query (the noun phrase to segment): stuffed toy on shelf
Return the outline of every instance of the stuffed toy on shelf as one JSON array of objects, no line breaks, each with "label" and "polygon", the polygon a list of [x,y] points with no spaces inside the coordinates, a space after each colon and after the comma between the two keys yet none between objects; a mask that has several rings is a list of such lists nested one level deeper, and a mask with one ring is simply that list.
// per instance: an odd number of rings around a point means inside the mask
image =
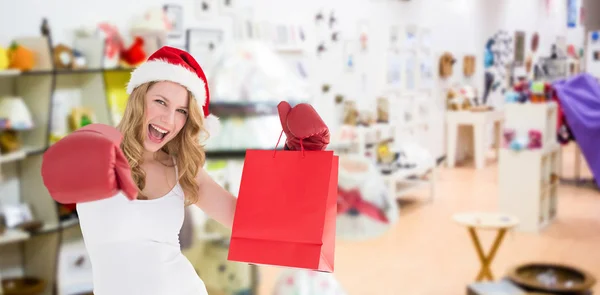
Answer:
[{"label": "stuffed toy on shelf", "polygon": [[15,131],[11,130],[6,130],[1,132],[0,133],[0,152],[1,154],[5,154],[17,151],[21,148],[22,145],[18,135]]},{"label": "stuffed toy on shelf", "polygon": [[72,132],[78,129],[87,125],[95,122],[95,118],[93,110],[87,108],[77,107],[73,108],[69,117],[69,127]]},{"label": "stuffed toy on shelf", "polygon": [[150,53],[154,52],[167,43],[167,38],[169,33],[173,28],[173,24],[171,21],[164,8],[160,6],[152,6],[145,11],[142,15],[134,16],[130,29],[131,36],[136,37],[140,37],[144,39],[144,48],[145,52]]},{"label": "stuffed toy on shelf", "polygon": [[119,32],[118,28],[113,24],[106,22],[102,22],[98,24],[95,34],[100,38],[104,40],[104,55],[102,59],[103,61],[102,67],[107,69],[119,67],[121,52],[124,47],[124,42],[122,37]]},{"label": "stuffed toy on shelf", "polygon": [[389,100],[385,97],[381,97],[377,99],[377,123],[388,123],[390,122],[389,113],[389,108],[390,108],[389,104]]},{"label": "stuffed toy on shelf", "polygon": [[358,116],[358,126],[371,126],[375,124],[377,119],[376,113],[372,111],[368,110],[360,110]]},{"label": "stuffed toy on shelf", "polygon": [[0,153],[7,153],[14,152],[20,149],[22,145],[19,133],[21,131],[29,130],[33,128],[35,124],[31,113],[27,105],[21,97],[14,96],[4,97],[0,99]]},{"label": "stuffed toy on shelf", "polygon": [[343,124],[346,125],[354,126],[358,125],[359,117],[359,112],[355,102],[353,101],[345,101],[344,103],[344,107]]},{"label": "stuffed toy on shelf", "polygon": [[402,151],[394,151],[391,147],[393,140],[386,140],[380,142],[376,144],[376,163],[381,173],[387,175],[391,174],[395,172],[399,169],[411,169],[417,166],[413,163],[406,163],[406,158]]},{"label": "stuffed toy on shelf", "polygon": [[136,67],[140,64],[145,61],[147,57],[147,53],[145,52],[144,45],[144,39],[140,37],[136,37],[128,49],[123,49],[120,53],[120,65],[125,68],[132,68]]},{"label": "stuffed toy on shelf", "polygon": [[450,89],[447,93],[447,98],[446,102],[448,110],[456,111],[463,110],[469,110],[476,104],[477,98],[477,93],[475,88],[470,86],[464,86],[457,89]]},{"label": "stuffed toy on shelf", "polygon": [[1,46],[0,47],[0,71],[2,71],[8,69],[9,65],[10,65],[9,54],[7,49]]},{"label": "stuffed toy on shelf", "polygon": [[505,129],[503,132],[503,147],[516,151],[527,150],[533,150],[542,149],[543,145],[542,133],[538,130],[532,129],[527,131],[526,135],[518,135],[514,129]]},{"label": "stuffed toy on shelf", "polygon": [[26,47],[17,43],[18,42],[13,42],[10,47],[8,51],[9,64],[9,68],[14,69],[22,71],[30,71],[35,67],[36,63],[35,58],[35,54],[33,51]]},{"label": "stuffed toy on shelf", "polygon": [[532,82],[531,85],[530,94],[530,98],[531,102],[536,103],[541,103],[546,102],[547,99],[546,94],[546,84],[543,82]]},{"label": "stuffed toy on shelf", "polygon": [[85,68],[86,64],[86,60],[84,56],[80,52],[69,47],[63,44],[58,44],[60,45],[55,46],[53,53],[53,59],[54,65],[56,69],[80,69]]}]

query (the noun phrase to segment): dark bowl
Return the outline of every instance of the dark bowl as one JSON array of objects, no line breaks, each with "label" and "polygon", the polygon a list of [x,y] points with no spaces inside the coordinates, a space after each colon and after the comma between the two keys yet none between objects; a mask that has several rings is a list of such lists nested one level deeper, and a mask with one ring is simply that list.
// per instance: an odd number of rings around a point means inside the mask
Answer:
[{"label": "dark bowl", "polygon": [[583,270],[570,266],[552,263],[529,263],[517,266],[509,270],[507,275],[510,280],[523,287],[537,291],[557,293],[575,293],[587,291],[595,285],[596,280],[592,274]]},{"label": "dark bowl", "polygon": [[2,280],[2,284],[5,295],[38,295],[43,293],[46,288],[46,282],[41,279],[29,277],[23,278],[8,278]]}]

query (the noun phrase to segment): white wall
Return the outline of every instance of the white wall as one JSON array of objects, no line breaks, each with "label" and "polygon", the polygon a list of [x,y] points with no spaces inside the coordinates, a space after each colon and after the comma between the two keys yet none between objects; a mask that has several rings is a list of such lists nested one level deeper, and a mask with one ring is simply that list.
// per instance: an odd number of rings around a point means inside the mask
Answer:
[{"label": "white wall", "polygon": [[[546,0],[421,0],[403,1],[381,0],[314,0],[296,1],[240,0],[233,2],[252,14],[256,20],[274,22],[303,24],[309,29],[314,28],[313,21],[316,11],[336,11],[342,38],[355,38],[358,20],[368,20],[370,27],[370,52],[362,62],[368,81],[366,94],[359,90],[362,69],[350,75],[342,72],[341,46],[319,59],[311,51],[307,61],[312,84],[316,94],[323,83],[330,83],[333,87],[332,91],[363,102],[370,102],[385,89],[385,52],[390,25],[395,24],[403,25],[414,24],[431,29],[435,63],[439,54],[445,51],[452,52],[458,60],[454,77],[440,85],[447,85],[454,82],[461,82],[462,55],[475,54],[477,58],[477,74],[468,82],[480,87],[483,83],[483,51],[485,40],[499,29],[526,31],[528,40],[534,30],[540,34],[540,52],[548,52],[557,35],[567,35],[566,22],[566,0],[550,0],[550,9],[546,10]],[[75,29],[84,26],[92,27],[103,21],[109,21],[117,25],[123,33],[127,32],[133,17],[144,13],[148,7],[162,5],[166,3],[181,4],[184,8],[184,24],[186,28],[208,25],[232,25],[232,18],[222,17],[216,19],[200,20],[195,18],[195,4],[200,0],[145,0],[137,3],[133,0],[80,1],[76,0],[33,0],[3,1],[0,8],[0,46],[9,44],[11,39],[20,35],[38,35],[42,17],[49,19],[55,44],[62,42],[70,43]],[[332,102],[317,98],[313,103],[322,112],[328,123],[332,123],[327,113],[332,107]],[[443,95],[436,91],[436,101],[440,111],[444,108]],[[438,140],[443,142],[442,125],[436,127]],[[438,144],[434,153],[440,156],[443,152],[443,144]],[[183,44],[184,38],[175,43]]]},{"label": "white wall", "polygon": [[[414,0],[409,2],[381,0],[332,0],[328,1],[312,0],[301,1],[239,0],[238,5],[249,7],[255,19],[261,21],[305,24],[310,30],[315,14],[322,8],[326,13],[334,9],[339,22],[342,38],[356,38],[357,22],[362,19],[369,22],[370,53],[360,61],[354,75],[342,73],[341,46],[331,50],[324,56],[318,59],[311,51],[307,62],[314,91],[318,94],[321,84],[326,83],[333,85],[332,92],[339,93],[363,103],[366,108],[372,100],[385,89],[385,75],[386,51],[389,26],[393,24],[401,25],[414,24],[430,28],[432,32],[433,56],[437,56],[441,51],[451,51],[459,58],[465,54],[481,54],[481,19],[478,12],[482,10],[484,1],[472,0]],[[231,24],[231,19],[223,18],[201,21],[194,18],[194,4],[197,0],[174,0],[170,1],[146,0],[136,5],[133,0],[117,0],[95,1],[60,0],[49,1],[39,0],[23,0],[3,3],[0,12],[0,46],[9,44],[12,38],[21,35],[38,35],[42,17],[48,17],[55,45],[61,42],[70,44],[74,30],[82,26],[92,26],[102,21],[109,21],[117,25],[123,33],[127,31],[134,14],[142,14],[149,6],[167,3],[181,4],[185,7],[184,24],[186,28],[209,24]],[[316,99],[313,103],[321,112],[330,125],[333,121],[328,114],[334,103],[330,100]],[[361,72],[367,73],[367,90],[365,94],[360,91]],[[438,122],[436,137],[442,140],[442,125]],[[443,152],[442,145],[437,144],[434,152],[439,156]],[[437,99],[441,111],[443,107],[443,99]],[[461,66],[459,61],[456,66],[458,74]]]}]

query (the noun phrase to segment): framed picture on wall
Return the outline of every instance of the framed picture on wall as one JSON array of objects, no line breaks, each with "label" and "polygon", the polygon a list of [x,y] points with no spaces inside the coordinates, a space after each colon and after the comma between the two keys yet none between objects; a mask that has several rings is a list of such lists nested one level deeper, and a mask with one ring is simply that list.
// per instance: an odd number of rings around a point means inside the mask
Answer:
[{"label": "framed picture on wall", "polygon": [[418,27],[415,25],[409,25],[405,27],[404,34],[403,47],[407,50],[417,50],[418,48]]},{"label": "framed picture on wall", "polygon": [[216,16],[218,12],[218,4],[217,0],[193,0],[195,18],[198,20],[204,20],[211,17]]},{"label": "framed picture on wall", "polygon": [[178,38],[182,36],[184,31],[183,26],[183,7],[180,5],[171,4],[167,4],[163,6],[163,10],[165,13],[167,18],[171,23],[172,27],[168,34],[168,38]]},{"label": "framed picture on wall", "polygon": [[240,10],[233,18],[233,38],[236,40],[252,40],[256,38],[256,24],[251,15],[252,15],[250,10]]},{"label": "framed picture on wall", "polygon": [[389,88],[399,89],[402,87],[403,75],[403,61],[400,54],[394,50],[388,50],[387,65],[386,81]]},{"label": "framed picture on wall", "polygon": [[286,25],[282,24],[277,24],[272,26],[272,43],[276,46],[290,46],[290,40],[291,38],[289,29]]},{"label": "framed picture on wall", "polygon": [[197,61],[201,65],[208,76],[217,61],[216,60],[217,53],[223,44],[224,40],[224,31],[216,28],[194,28],[186,30],[186,49]]},{"label": "framed picture on wall", "polygon": [[432,37],[431,30],[427,28],[422,28],[419,33],[419,41],[421,49],[428,54],[431,50],[432,46]]},{"label": "framed picture on wall", "polygon": [[360,50],[363,52],[367,52],[369,47],[369,42],[370,26],[368,21],[366,20],[359,20],[357,24],[357,35],[358,39],[360,42]]},{"label": "framed picture on wall", "polygon": [[525,32],[520,31],[516,31],[518,32],[515,32],[514,59],[514,64],[518,66],[523,65],[524,65],[525,61],[525,49],[526,45]]},{"label": "framed picture on wall", "polygon": [[345,40],[347,41],[343,41],[343,48],[342,61],[343,67],[346,72],[352,72],[355,68],[356,60],[358,53],[360,49],[358,41]]},{"label": "framed picture on wall", "polygon": [[417,74],[419,70],[419,65],[416,53],[412,52],[407,53],[402,56],[404,57],[402,62],[404,67],[404,75],[405,81],[404,86],[405,90],[413,91],[417,89],[418,78],[419,78]]},{"label": "framed picture on wall", "polygon": [[235,15],[236,13],[236,8],[238,0],[215,0],[218,1],[219,10],[220,14],[225,15]]},{"label": "framed picture on wall", "polygon": [[432,59],[428,56],[420,56],[419,61],[419,68],[418,72],[419,74],[419,83],[420,89],[429,90],[434,86],[434,64]]},{"label": "framed picture on wall", "polygon": [[389,40],[389,49],[394,50],[395,50],[399,49],[400,45],[400,40],[401,36],[400,30],[401,30],[400,26],[396,25],[392,25],[391,27],[390,25]]}]

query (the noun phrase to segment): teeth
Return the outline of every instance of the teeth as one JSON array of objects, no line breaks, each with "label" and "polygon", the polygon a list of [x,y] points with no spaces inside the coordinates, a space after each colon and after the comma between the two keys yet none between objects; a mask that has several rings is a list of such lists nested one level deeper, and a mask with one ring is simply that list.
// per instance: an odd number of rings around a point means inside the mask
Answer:
[{"label": "teeth", "polygon": [[150,124],[154,129],[164,134],[168,133],[168,131],[160,128],[161,127],[158,127],[152,124]]}]

